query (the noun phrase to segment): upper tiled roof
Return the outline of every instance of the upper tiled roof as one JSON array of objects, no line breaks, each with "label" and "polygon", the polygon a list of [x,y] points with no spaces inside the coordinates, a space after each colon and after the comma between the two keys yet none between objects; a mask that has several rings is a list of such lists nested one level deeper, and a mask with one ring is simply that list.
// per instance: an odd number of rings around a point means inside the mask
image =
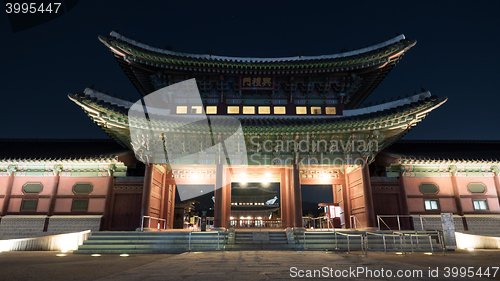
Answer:
[{"label": "upper tiled roof", "polygon": [[399,140],[384,150],[386,152],[402,159],[427,160],[438,160],[473,161],[500,161],[500,141],[494,140]]},{"label": "upper tiled roof", "polygon": [[130,151],[129,149],[121,146],[115,141],[111,139],[22,139],[0,139],[0,160],[83,160],[110,159],[114,158],[119,154]]},{"label": "upper tiled roof", "polygon": [[[399,35],[393,38],[378,44],[357,50],[335,54],[312,56],[277,57],[269,57],[265,58],[261,57],[241,57],[225,56],[206,54],[195,54],[171,51],[169,50],[153,47],[126,37],[114,31],[108,36],[100,36],[99,39],[104,43],[109,44],[110,47],[114,46],[124,51],[131,51],[138,48],[147,52],[156,54],[158,57],[147,57],[153,60],[159,59],[158,56],[164,56],[169,57],[191,59],[197,61],[207,62],[211,61],[215,62],[238,63],[268,63],[291,62],[304,63],[318,61],[328,61],[364,55],[368,53],[380,50],[398,43],[404,42],[406,39],[404,35]],[[117,44],[114,42],[119,42],[122,44]]]}]

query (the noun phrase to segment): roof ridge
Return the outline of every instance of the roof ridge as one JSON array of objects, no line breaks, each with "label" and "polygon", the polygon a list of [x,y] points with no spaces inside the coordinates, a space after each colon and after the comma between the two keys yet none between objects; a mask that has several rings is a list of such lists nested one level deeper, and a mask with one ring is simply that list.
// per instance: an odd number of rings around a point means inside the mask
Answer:
[{"label": "roof ridge", "polygon": [[376,50],[401,41],[406,39],[404,35],[402,34],[377,44],[367,47],[348,52],[324,55],[312,56],[277,57],[249,57],[227,56],[204,54],[198,54],[179,52],[153,47],[147,44],[139,42],[118,33],[118,32],[113,31],[108,35],[114,38],[144,49],[150,51],[167,55],[195,58],[197,59],[222,60],[233,61],[238,60],[250,62],[268,62],[291,61],[317,60],[324,59],[343,58],[361,54]]}]

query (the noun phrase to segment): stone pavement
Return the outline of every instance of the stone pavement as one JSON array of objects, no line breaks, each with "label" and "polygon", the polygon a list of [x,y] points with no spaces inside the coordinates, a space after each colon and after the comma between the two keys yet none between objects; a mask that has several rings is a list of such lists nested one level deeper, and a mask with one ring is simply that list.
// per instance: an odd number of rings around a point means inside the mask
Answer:
[{"label": "stone pavement", "polygon": [[[474,267],[475,272],[480,268],[490,267],[490,273],[494,273],[493,267],[500,267],[500,251],[477,250],[472,252],[462,251],[448,252],[444,257],[440,252],[430,256],[423,253],[415,253],[404,256],[391,253],[368,252],[368,257],[362,257],[359,252],[347,253],[312,251],[308,252],[284,251],[248,251],[194,252],[172,255],[131,255],[127,258],[116,255],[104,255],[100,257],[92,257],[88,255],[77,255],[69,254],[64,257],[56,257],[56,252],[8,252],[0,253],[0,280],[118,280],[122,281],[137,280],[266,280],[300,279],[294,276],[303,273],[306,278],[308,271],[313,275],[316,269],[316,277],[322,279],[333,279],[325,276],[332,276],[336,279],[353,280],[489,280],[475,277],[452,278],[453,273],[450,268],[451,277],[446,277],[445,267],[456,267],[459,276],[461,268]],[[439,267],[438,277],[429,278],[429,266],[433,270]],[[401,274],[422,274],[418,277],[396,277],[399,269]],[[371,277],[364,273],[357,273],[358,269],[371,270]],[[491,275],[489,279],[500,280],[500,269],[495,278]],[[389,269],[393,276],[388,278]]]}]

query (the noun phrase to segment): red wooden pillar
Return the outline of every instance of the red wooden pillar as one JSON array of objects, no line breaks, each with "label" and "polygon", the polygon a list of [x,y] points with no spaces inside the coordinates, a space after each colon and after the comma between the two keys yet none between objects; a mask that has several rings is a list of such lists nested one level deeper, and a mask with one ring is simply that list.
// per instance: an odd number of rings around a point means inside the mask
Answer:
[{"label": "red wooden pillar", "polygon": [[[176,190],[175,180],[173,177],[172,169],[169,173],[165,172],[164,177],[164,195],[163,197],[164,207],[162,211],[162,218],[166,220],[166,229],[172,229],[173,227],[174,212],[175,204],[175,188]],[[167,167],[165,164],[165,168],[167,171]]]},{"label": "red wooden pillar", "polygon": [[292,190],[292,186],[290,181],[292,177],[291,176],[291,169],[285,168],[281,173],[280,187],[281,219],[283,227],[293,227],[294,221],[294,203]]},{"label": "red wooden pillar", "polygon": [[114,179],[113,170],[110,170],[107,193],[105,201],[105,208],[103,216],[101,223],[100,230],[108,230],[111,226],[111,212],[112,214],[111,206],[112,194],[114,187]]},{"label": "red wooden pillar", "polygon": [[464,215],[461,203],[459,190],[458,189],[458,185],[456,177],[455,172],[451,172],[451,179],[454,196],[458,215],[462,216]]},{"label": "red wooden pillar", "polygon": [[223,188],[224,174],[223,165],[221,164],[217,164],[216,167],[216,180],[214,194],[215,199],[214,206],[214,228],[219,228],[224,227],[223,224],[224,217],[223,202]]},{"label": "red wooden pillar", "polygon": [[144,216],[149,216],[150,214],[150,204],[151,194],[152,182],[153,164],[146,164],[145,174],[144,181],[142,199],[141,218],[141,224],[139,225],[143,226],[144,220]]},{"label": "red wooden pillar", "polygon": [[300,228],[303,227],[302,215],[302,200],[301,195],[300,172],[300,168],[298,163],[293,164],[292,177],[292,186],[294,207],[294,227]]},{"label": "red wooden pillar", "polygon": [[374,227],[376,226],[375,222],[375,218],[373,204],[373,199],[371,185],[369,170],[369,167],[366,163],[362,169],[363,185],[363,197],[364,197],[366,221],[367,227]]},{"label": "red wooden pillar", "polygon": [[343,205],[344,209],[343,210],[345,227],[346,229],[351,227],[351,217],[350,219],[351,211],[349,189],[350,189],[348,176],[346,167],[345,169],[344,167],[344,174],[343,172],[344,178],[344,182],[342,185],[342,189]]},{"label": "red wooden pillar", "polygon": [[223,185],[222,189],[223,195],[223,199],[222,206],[224,211],[223,214],[222,226],[224,227],[228,227],[231,214],[231,169],[225,167],[224,172]]},{"label": "red wooden pillar", "polygon": [[495,172],[494,181],[496,189],[497,195],[499,202],[500,205],[500,177],[499,175],[500,171]]},{"label": "red wooden pillar", "polygon": [[10,173],[5,195],[1,212],[1,215],[4,216],[7,214],[11,196],[13,184],[15,177],[15,173],[16,173],[13,169]]}]

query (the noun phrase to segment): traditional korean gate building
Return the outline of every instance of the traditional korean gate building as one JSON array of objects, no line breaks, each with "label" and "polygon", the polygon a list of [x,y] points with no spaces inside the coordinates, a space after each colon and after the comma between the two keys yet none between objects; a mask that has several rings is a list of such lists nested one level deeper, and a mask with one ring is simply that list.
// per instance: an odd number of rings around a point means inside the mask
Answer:
[{"label": "traditional korean gate building", "polygon": [[[29,214],[42,217],[45,230],[50,227],[51,216],[61,215],[70,219],[80,203],[79,215],[100,215],[100,229],[136,229],[145,217],[161,218],[166,228],[173,228],[176,188],[182,186],[210,185],[222,187],[215,190],[214,227],[229,227],[231,219],[231,182],[259,183],[264,182],[280,183],[281,227],[302,227],[302,187],[313,184],[331,185],[334,196],[332,202],[338,203],[343,212],[344,227],[349,228],[354,215],[359,226],[376,227],[376,214],[415,214],[442,211],[454,212],[460,215],[475,211],[470,204],[484,207],[482,202],[474,202],[479,193],[466,197],[457,194],[464,190],[463,183],[454,172],[468,173],[470,168],[488,179],[473,178],[485,186],[487,210],[481,209],[479,213],[498,214],[498,159],[475,163],[473,167],[456,161],[439,159],[432,163],[432,175],[417,162],[386,149],[447,100],[425,92],[387,103],[363,108],[358,108],[408,50],[417,43],[401,35],[376,45],[358,50],[333,55],[274,58],[252,58],[189,54],[155,48],[113,32],[99,39],[112,53],[125,73],[141,95],[146,96],[161,88],[194,78],[203,105],[193,104],[189,96],[168,100],[168,113],[182,124],[186,118],[206,114],[211,121],[210,140],[227,140],[228,150],[240,152],[239,148],[234,147],[234,125],[226,120],[238,120],[247,154],[237,156],[247,160],[247,166],[231,163],[224,157],[206,157],[205,161],[167,159],[162,163],[144,165],[134,158],[144,159],[140,151],[149,144],[150,136],[137,130],[148,125],[152,132],[170,132],[159,153],[171,147],[179,148],[181,156],[198,154],[199,146],[208,140],[197,124],[189,124],[180,129],[176,122],[163,122],[152,117],[145,121],[127,116],[134,103],[87,88],[82,92],[68,97],[84,110],[94,122],[106,132],[122,150],[113,152],[110,160],[83,157],[80,161],[96,162],[95,167],[82,170],[87,178],[81,179],[76,169],[64,165],[68,160],[57,156],[40,159],[33,157],[2,157],[2,181],[5,188],[0,189],[1,225],[15,215],[28,214],[24,206],[31,208]],[[86,183],[102,189],[99,208],[95,206],[94,191],[89,188],[87,202],[79,202],[77,183]],[[54,180],[61,172],[76,176],[68,186],[68,194],[62,195],[61,181]],[[44,190],[36,196],[23,189],[26,183],[41,182]],[[427,197],[437,200],[441,210],[436,210]],[[431,196],[420,191],[434,190],[433,182],[439,190]],[[418,182],[413,180],[414,175],[429,178]],[[108,180],[105,184],[98,181],[105,173]],[[28,199],[38,200],[35,206],[29,205]],[[471,190],[480,191],[482,186],[478,185]],[[442,176],[437,183],[435,172]],[[432,185],[418,188],[423,183]]]}]

